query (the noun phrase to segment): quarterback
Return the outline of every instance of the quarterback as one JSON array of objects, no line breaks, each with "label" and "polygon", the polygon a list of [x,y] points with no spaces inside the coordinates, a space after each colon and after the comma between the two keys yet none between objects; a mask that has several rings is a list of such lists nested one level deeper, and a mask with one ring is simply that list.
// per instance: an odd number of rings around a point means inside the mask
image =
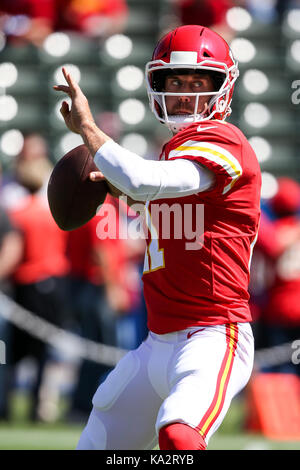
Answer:
[{"label": "quarterback", "polygon": [[[63,101],[61,112],[69,129],[80,134],[91,153],[99,170],[90,176],[95,181],[104,177],[109,182],[113,194],[125,194],[134,201],[144,201],[148,232],[143,279],[145,299],[147,303],[149,335],[139,348],[126,354],[97,390],[93,398],[93,408],[78,444],[77,449],[151,449],[158,443],[161,450],[182,450],[205,449],[210,438],[220,425],[234,396],[246,386],[252,372],[254,351],[248,289],[250,263],[259,225],[261,175],[256,157],[246,138],[239,129],[225,120],[229,116],[234,84],[238,76],[238,68],[229,46],[218,34],[205,27],[190,25],[180,27],[166,34],[157,44],[152,59],[146,66],[146,80],[151,110],[159,121],[170,129],[173,137],[164,145],[158,160],[149,161],[123,148],[96,126],[86,98],[71,75],[63,68],[67,85],[56,85],[54,89],[67,93],[72,99],[71,107]],[[196,248],[188,249],[187,237],[162,237],[151,216],[154,205],[174,205],[195,207],[201,203],[204,208],[203,237]]]}]

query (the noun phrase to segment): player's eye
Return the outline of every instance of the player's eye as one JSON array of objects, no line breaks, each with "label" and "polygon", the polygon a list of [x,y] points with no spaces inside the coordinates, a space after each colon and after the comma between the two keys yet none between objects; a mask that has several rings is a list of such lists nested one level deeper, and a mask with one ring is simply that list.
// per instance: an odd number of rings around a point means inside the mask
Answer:
[{"label": "player's eye", "polygon": [[171,78],[167,78],[166,83],[166,87],[180,87],[182,83],[180,79],[176,77],[169,77]]}]

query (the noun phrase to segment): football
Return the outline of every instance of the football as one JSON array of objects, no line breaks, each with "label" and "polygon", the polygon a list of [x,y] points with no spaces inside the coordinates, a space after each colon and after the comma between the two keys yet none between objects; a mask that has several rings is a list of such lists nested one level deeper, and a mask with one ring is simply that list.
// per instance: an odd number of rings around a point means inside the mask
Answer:
[{"label": "football", "polygon": [[91,171],[99,171],[88,149],[85,145],[80,145],[67,153],[58,161],[53,170],[50,177],[47,190],[48,201],[51,213],[55,221],[59,228],[65,231],[73,230],[80,227],[88,222],[91,218],[95,216],[97,209],[104,201],[108,192],[108,186],[105,180],[98,182],[93,182],[88,178]]}]

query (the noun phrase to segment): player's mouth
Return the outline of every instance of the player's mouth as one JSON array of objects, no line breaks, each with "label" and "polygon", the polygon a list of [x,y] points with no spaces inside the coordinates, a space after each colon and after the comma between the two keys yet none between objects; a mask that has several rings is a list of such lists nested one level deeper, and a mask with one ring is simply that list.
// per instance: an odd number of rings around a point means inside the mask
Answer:
[{"label": "player's mouth", "polygon": [[175,112],[173,112],[173,114],[178,115],[189,115],[193,114],[194,111],[190,110],[185,110],[181,109],[179,110],[175,110]]}]

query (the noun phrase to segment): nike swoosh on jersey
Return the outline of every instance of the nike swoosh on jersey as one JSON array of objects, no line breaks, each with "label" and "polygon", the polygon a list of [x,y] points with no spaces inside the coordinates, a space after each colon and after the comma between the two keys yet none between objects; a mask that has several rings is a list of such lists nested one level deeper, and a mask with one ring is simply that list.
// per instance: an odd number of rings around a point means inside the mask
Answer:
[{"label": "nike swoosh on jersey", "polygon": [[198,329],[194,331],[188,332],[187,336],[187,340],[188,339],[195,334],[199,332],[204,330],[206,328],[201,328],[199,329]]},{"label": "nike swoosh on jersey", "polygon": [[201,125],[197,127],[197,131],[204,131],[210,129],[217,128],[217,126],[212,126],[204,127],[204,129]]}]

